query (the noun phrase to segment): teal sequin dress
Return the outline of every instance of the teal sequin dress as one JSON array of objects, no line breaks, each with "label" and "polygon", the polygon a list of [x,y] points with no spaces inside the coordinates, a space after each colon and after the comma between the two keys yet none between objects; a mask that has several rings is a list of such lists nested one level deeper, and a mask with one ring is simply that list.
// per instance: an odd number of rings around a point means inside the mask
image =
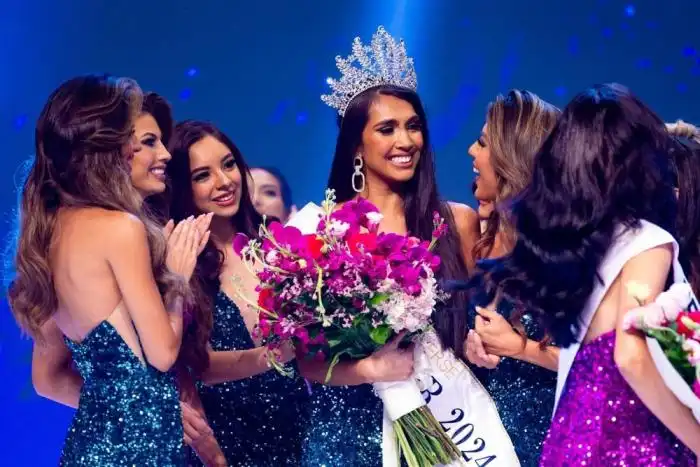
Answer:
[{"label": "teal sequin dress", "polygon": [[[491,370],[469,366],[488,391],[495,403],[504,426],[510,437],[522,467],[538,466],[540,455],[545,437],[550,426],[553,413],[557,372],[517,359],[503,357],[497,367]],[[520,321],[528,338],[539,342],[545,336],[542,330],[528,313],[523,315]],[[511,306],[501,301],[496,312],[509,319],[513,311]],[[490,298],[476,294],[472,303],[484,307],[488,305]],[[497,259],[480,262],[485,267],[497,267]],[[476,312],[471,305],[469,311],[470,324],[473,328]]]},{"label": "teal sequin dress", "polygon": [[183,444],[183,431],[178,392],[175,379],[170,373],[163,373],[145,364],[135,355],[116,330],[109,322],[103,321],[79,343],[64,339],[72,352],[74,362],[84,381],[77,410],[67,436],[60,461],[60,466],[138,466],[161,467],[184,466],[186,459]]},{"label": "teal sequin dress", "polygon": [[[217,440],[230,466],[260,467],[299,466],[302,430],[306,423],[308,392],[303,379],[283,376],[273,369],[264,373],[248,378],[209,386],[199,383],[198,390],[207,418]],[[214,351],[244,350],[256,348],[238,307],[222,290],[215,297],[214,323],[210,342]],[[190,450],[190,465],[203,465],[194,452]]]},{"label": "teal sequin dress", "polygon": [[372,385],[367,384],[356,386],[326,386],[314,383],[311,399],[310,422],[307,428],[304,442],[302,462],[303,467],[331,467],[342,466],[365,467],[382,467],[382,453],[383,403],[374,393]]}]

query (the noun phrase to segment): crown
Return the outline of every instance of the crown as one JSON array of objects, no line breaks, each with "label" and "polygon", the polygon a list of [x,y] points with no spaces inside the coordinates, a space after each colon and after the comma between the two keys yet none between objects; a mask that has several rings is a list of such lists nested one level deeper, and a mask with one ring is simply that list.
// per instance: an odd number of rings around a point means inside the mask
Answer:
[{"label": "crown", "polygon": [[337,109],[339,114],[343,117],[349,104],[357,95],[370,88],[388,84],[414,91],[417,89],[417,79],[413,63],[413,59],[407,56],[403,40],[396,41],[381,25],[372,38],[371,45],[363,45],[359,37],[354,38],[352,49],[352,54],[344,59],[340,56],[336,56],[336,63],[341,75],[339,80],[328,78],[327,82],[333,93],[320,96],[321,100],[331,107]]}]

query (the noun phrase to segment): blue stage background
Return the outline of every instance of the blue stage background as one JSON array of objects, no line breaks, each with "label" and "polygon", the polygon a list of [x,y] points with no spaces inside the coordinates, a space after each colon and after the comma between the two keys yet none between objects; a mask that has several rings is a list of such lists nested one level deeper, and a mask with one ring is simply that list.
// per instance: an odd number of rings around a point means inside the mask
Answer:
[{"label": "blue stage background", "polygon": [[[251,164],[277,165],[289,178],[297,205],[322,196],[336,135],[335,115],[319,101],[327,75],[335,75],[334,55],[347,53],[356,34],[368,40],[379,24],[406,40],[409,53],[416,58],[420,93],[426,104],[435,145],[441,191],[449,199],[470,203],[471,161],[465,152],[481,128],[486,105],[496,94],[514,87],[527,89],[560,106],[586,85],[614,80],[628,85],[669,121],[681,118],[700,123],[700,37],[697,33],[700,5],[696,0],[651,1],[581,0],[566,2],[551,0],[470,2],[454,0],[405,0],[320,2],[311,0],[239,2],[216,0],[198,2],[139,0],[50,2],[46,0],[5,0],[0,7],[0,52],[0,132],[4,144],[0,164],[0,211],[5,215],[2,234],[9,234],[16,198],[16,169],[33,151],[33,125],[47,96],[62,80],[85,72],[107,72],[136,78],[144,89],[158,91],[173,103],[176,119],[193,118],[213,120],[233,138]],[[0,400],[3,406],[0,433],[0,466],[55,466],[72,411],[36,396],[30,384],[30,341],[21,337],[4,300],[0,312]]]}]

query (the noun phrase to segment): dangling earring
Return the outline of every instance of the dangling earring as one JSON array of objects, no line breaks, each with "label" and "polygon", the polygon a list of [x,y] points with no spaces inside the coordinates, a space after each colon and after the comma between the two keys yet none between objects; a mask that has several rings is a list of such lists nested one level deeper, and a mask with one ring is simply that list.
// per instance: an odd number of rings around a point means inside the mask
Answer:
[{"label": "dangling earring", "polygon": [[[354,158],[353,163],[354,167],[354,171],[352,175],[352,186],[353,190],[357,193],[363,193],[365,186],[365,176],[362,170],[364,163],[362,158],[360,154],[357,154]],[[358,188],[357,181],[358,177],[360,180],[360,185]]]}]

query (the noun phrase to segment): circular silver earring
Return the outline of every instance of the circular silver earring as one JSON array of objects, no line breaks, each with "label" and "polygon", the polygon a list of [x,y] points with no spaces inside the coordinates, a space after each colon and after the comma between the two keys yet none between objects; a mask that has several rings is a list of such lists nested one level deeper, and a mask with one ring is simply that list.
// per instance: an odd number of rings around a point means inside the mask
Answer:
[{"label": "circular silver earring", "polygon": [[[365,186],[365,176],[362,170],[364,163],[362,158],[360,154],[357,154],[354,158],[353,162],[354,168],[351,181],[353,190],[357,193],[363,193]],[[359,178],[360,185],[357,184],[358,178]]]}]

